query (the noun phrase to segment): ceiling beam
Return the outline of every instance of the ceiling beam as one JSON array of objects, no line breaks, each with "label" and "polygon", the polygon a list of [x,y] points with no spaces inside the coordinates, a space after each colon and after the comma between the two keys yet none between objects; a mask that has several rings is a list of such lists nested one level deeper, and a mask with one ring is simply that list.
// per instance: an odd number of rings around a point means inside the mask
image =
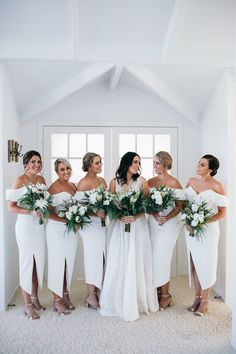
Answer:
[{"label": "ceiling beam", "polygon": [[79,90],[92,83],[115,67],[113,63],[105,64],[98,64],[94,64],[85,69],[81,73],[65,82],[29,106],[23,111],[21,115],[22,119],[22,123],[24,123],[36,116],[47,110],[66,98]]},{"label": "ceiling beam", "polygon": [[144,66],[140,65],[129,65],[125,65],[125,69],[144,85],[155,94],[166,102],[175,109],[188,120],[193,124],[197,126],[199,118],[198,116],[189,105],[170,88],[148,69]]},{"label": "ceiling beam", "polygon": [[168,55],[172,44],[174,39],[174,35],[175,35],[178,22],[180,20],[180,16],[182,11],[183,5],[184,0],[176,0],[175,4],[174,5],[170,21],[169,23],[167,32],[165,38],[163,48],[163,61],[166,62],[168,61]]},{"label": "ceiling beam", "polygon": [[113,70],[112,74],[111,75],[110,86],[110,90],[112,91],[116,90],[117,87],[121,77],[123,71],[124,65],[122,64],[117,64]]}]

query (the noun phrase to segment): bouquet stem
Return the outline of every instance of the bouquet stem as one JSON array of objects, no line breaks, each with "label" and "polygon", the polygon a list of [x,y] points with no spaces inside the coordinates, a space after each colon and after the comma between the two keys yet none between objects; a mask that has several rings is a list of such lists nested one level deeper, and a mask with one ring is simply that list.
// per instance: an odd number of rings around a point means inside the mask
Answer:
[{"label": "bouquet stem", "polygon": [[132,224],[129,223],[125,224],[125,232],[130,233],[131,225]]},{"label": "bouquet stem", "polygon": [[106,223],[105,218],[101,218],[101,225],[102,227],[106,227]]}]

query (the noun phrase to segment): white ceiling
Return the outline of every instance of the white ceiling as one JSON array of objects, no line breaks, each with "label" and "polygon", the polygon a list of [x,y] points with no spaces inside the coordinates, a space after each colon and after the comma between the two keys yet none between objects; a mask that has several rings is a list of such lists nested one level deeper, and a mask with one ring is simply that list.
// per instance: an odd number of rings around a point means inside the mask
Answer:
[{"label": "white ceiling", "polygon": [[109,0],[20,0],[0,0],[0,60],[4,61],[13,89],[18,109],[23,121],[31,119],[77,92],[102,81],[107,81],[107,90],[116,91],[117,87],[128,87],[143,90],[164,100],[188,119],[196,121],[225,69],[234,67],[236,4],[236,0]]}]

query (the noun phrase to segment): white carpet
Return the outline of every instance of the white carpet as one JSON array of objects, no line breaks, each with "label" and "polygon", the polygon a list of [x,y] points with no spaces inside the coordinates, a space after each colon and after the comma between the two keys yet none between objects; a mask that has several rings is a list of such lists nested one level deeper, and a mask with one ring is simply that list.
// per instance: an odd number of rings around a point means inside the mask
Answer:
[{"label": "white carpet", "polygon": [[60,316],[52,310],[52,296],[46,286],[40,294],[41,302],[48,307],[48,310],[41,314],[41,320],[32,321],[23,316],[21,298],[19,290],[12,301],[16,306],[0,314],[0,354],[29,353],[59,354],[68,353],[105,353],[133,354],[150,353],[171,353],[175,354],[204,353],[221,354],[236,353],[230,345],[231,333],[231,311],[229,307],[219,300],[211,299],[210,306],[210,314],[201,318],[189,313],[186,309],[192,302],[193,290],[188,288],[187,277],[179,277],[171,279],[171,290],[173,305],[165,311],[149,315],[142,315],[140,319],[134,322],[125,322],[117,318],[109,318],[101,317],[98,311],[85,308],[84,303],[86,292],[83,281],[74,282],[71,295],[74,304],[79,307],[69,316]]}]

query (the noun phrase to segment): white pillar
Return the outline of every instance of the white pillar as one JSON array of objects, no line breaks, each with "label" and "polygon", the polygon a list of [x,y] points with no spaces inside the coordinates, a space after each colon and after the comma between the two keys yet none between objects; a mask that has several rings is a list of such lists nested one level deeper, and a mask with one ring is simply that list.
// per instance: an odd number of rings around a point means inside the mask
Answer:
[{"label": "white pillar", "polygon": [[231,294],[229,295],[230,301],[232,305],[232,338],[231,342],[232,346],[236,349],[236,258],[235,254],[236,250],[236,141],[235,137],[236,125],[236,120],[235,113],[236,115],[235,96],[235,83],[232,82],[231,111],[229,122],[229,176],[228,193],[229,199],[228,218],[228,231],[230,251],[230,261],[229,282],[231,286]]}]

